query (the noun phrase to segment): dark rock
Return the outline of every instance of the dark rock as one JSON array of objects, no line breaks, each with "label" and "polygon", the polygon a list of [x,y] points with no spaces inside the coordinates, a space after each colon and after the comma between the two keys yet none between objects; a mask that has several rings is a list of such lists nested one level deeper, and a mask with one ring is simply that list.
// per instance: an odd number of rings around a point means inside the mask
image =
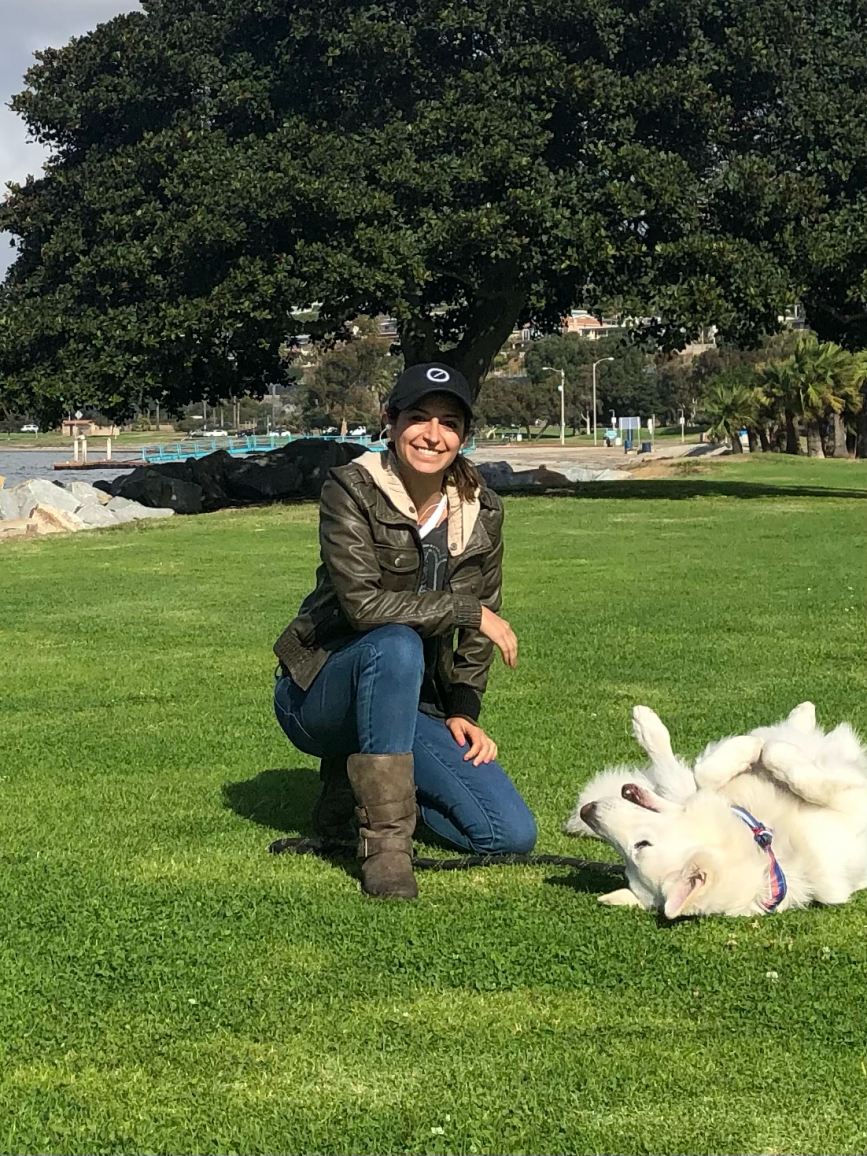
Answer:
[{"label": "dark rock", "polygon": [[317,498],[330,468],[347,463],[365,452],[365,447],[352,443],[333,442],[322,439],[307,439],[291,443],[267,453],[233,459],[227,473],[225,483],[229,496],[240,501],[255,502],[296,498]]},{"label": "dark rock", "polygon": [[179,462],[157,463],[138,467],[128,474],[120,476],[111,483],[94,483],[94,487],[152,508],[165,507],[180,513],[194,513],[217,510],[231,504],[250,503],[262,504],[269,501],[318,497],[323,483],[330,469],[348,463],[366,451],[363,446],[320,439],[303,439],[261,454],[234,456],[222,448],[202,458]]},{"label": "dark rock", "polygon": [[112,483],[107,480],[99,479],[92,483],[94,489],[99,490],[107,494],[112,494]]},{"label": "dark rock", "polygon": [[119,495],[129,497],[124,488],[124,484],[127,480],[144,471],[157,474],[166,478],[175,479],[182,482],[190,483],[194,481],[192,466],[187,461],[179,462],[156,463],[145,466],[137,467],[131,474],[118,476],[111,483],[110,491],[113,496]]},{"label": "dark rock", "polygon": [[229,495],[237,500],[258,503],[286,498],[298,497],[301,491],[303,477],[296,464],[290,461],[273,461],[257,458],[248,457],[237,462],[226,480]]},{"label": "dark rock", "polygon": [[191,480],[203,489],[203,507],[207,512],[222,508],[230,503],[227,477],[237,464],[237,460],[227,450],[219,449],[199,459],[194,459],[189,462],[191,469]]},{"label": "dark rock", "polygon": [[[129,474],[114,480],[112,490],[114,496],[119,496],[152,508],[169,508],[177,513],[195,514],[203,511],[203,491],[201,486],[187,480],[166,474],[165,470],[148,467],[138,467]],[[168,464],[176,468],[176,463]]]}]

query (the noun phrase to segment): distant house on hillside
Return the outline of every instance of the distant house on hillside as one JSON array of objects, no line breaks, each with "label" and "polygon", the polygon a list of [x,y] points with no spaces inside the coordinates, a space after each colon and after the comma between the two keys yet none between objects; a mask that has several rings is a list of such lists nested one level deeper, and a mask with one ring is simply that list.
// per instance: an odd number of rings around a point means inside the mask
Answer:
[{"label": "distant house on hillside", "polygon": [[601,319],[594,316],[585,310],[573,309],[563,321],[562,333],[575,333],[590,340],[595,340],[613,333],[621,329],[623,324],[614,319]]}]

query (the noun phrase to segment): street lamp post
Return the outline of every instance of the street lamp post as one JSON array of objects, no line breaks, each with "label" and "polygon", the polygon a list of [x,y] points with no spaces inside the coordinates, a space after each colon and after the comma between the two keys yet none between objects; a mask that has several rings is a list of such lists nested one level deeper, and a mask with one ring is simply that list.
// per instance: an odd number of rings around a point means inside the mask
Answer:
[{"label": "street lamp post", "polygon": [[544,366],[541,368],[545,371],[559,372],[560,376],[560,384],[558,388],[560,395],[560,444],[565,446],[565,369],[548,366]]},{"label": "street lamp post", "polygon": [[596,367],[603,362],[608,361],[613,361],[614,357],[607,357],[598,360],[592,364],[592,399],[593,421],[593,445],[597,446],[597,416],[596,393]]}]

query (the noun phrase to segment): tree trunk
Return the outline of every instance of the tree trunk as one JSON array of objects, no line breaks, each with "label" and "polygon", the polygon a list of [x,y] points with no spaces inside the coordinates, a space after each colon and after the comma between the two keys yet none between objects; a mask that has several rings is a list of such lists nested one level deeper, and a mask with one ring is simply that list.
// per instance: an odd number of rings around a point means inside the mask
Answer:
[{"label": "tree trunk", "polygon": [[820,423],[814,420],[807,423],[807,438],[808,456],[812,458],[824,458],[825,456],[822,445]]},{"label": "tree trunk", "polygon": [[793,411],[787,410],[785,414],[786,430],[786,447],[785,452],[788,454],[799,455],[801,451],[800,444],[800,438],[797,424]]},{"label": "tree trunk", "polygon": [[518,269],[512,261],[504,261],[500,269],[493,273],[485,284],[477,286],[470,302],[471,311],[463,335],[457,345],[443,349],[438,346],[435,325],[420,309],[398,324],[400,344],[406,366],[432,361],[441,361],[459,370],[467,380],[474,398],[478,396],[482,381],[517,323],[527,299],[526,291],[519,283]]},{"label": "tree trunk", "polygon": [[862,459],[867,458],[867,407],[856,416],[856,438],[855,451],[858,458]]},{"label": "tree trunk", "polygon": [[768,434],[767,427],[761,426],[758,431],[758,435],[762,452],[765,453],[769,452],[771,448],[770,440]]},{"label": "tree trunk", "polygon": [[846,429],[841,415],[837,413],[833,413],[831,418],[833,446],[832,453],[833,458],[848,458],[848,453],[846,437]]},{"label": "tree trunk", "polygon": [[735,431],[731,436],[731,448],[733,454],[743,454],[743,447],[740,440],[739,432]]},{"label": "tree trunk", "polygon": [[754,454],[757,450],[759,442],[755,427],[747,427],[747,433],[750,452]]}]

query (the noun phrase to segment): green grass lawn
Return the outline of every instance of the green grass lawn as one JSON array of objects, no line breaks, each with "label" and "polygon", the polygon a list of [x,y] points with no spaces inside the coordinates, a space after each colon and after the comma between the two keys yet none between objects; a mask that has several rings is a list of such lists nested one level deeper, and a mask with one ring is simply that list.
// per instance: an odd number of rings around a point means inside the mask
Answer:
[{"label": "green grass lawn", "polygon": [[[0,552],[0,726],[0,1053],[0,1150],[6,1153],[863,1153],[867,1144],[867,893],[840,909],[817,909],[753,920],[709,919],[666,926],[645,912],[597,907],[602,875],[559,867],[504,867],[422,875],[416,904],[365,901],[348,866],[266,853],[271,838],[303,829],[316,786],[313,761],[289,748],[271,712],[272,642],[308,588],[316,555],[315,508],[288,505],[2,545]],[[582,782],[607,762],[634,759],[629,712],[640,701],[660,711],[680,752],[693,757],[709,739],[775,720],[809,697],[826,725],[845,717],[867,733],[863,464],[775,459],[705,465],[672,481],[631,481],[567,496],[507,500],[506,612],[522,644],[518,671],[495,668],[483,719],[540,820],[540,850],[606,858],[603,846],[566,840],[559,831]]]}]

